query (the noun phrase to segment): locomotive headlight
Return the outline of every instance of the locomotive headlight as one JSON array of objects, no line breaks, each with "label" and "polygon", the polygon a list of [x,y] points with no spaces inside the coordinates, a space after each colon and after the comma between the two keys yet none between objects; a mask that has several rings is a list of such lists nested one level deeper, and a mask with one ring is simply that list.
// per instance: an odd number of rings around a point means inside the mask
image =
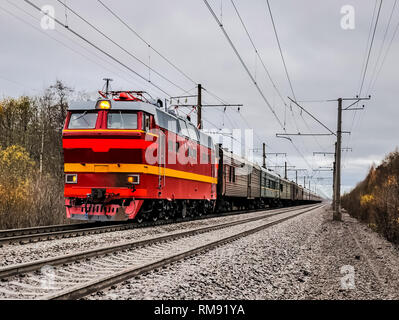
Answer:
[{"label": "locomotive headlight", "polygon": [[77,182],[77,174],[66,174],[65,178],[65,182],[68,184],[76,184]]},{"label": "locomotive headlight", "polygon": [[127,178],[127,183],[131,185],[139,184],[140,182],[140,176],[138,175],[129,175]]},{"label": "locomotive headlight", "polygon": [[102,109],[110,109],[111,107],[110,101],[106,100],[100,100],[102,101],[98,101],[97,106],[97,108]]}]

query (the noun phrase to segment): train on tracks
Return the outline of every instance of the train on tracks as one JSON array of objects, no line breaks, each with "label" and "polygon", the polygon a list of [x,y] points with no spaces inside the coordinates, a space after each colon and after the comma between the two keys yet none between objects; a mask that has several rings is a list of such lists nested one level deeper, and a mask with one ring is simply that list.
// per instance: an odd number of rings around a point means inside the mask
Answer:
[{"label": "train on tracks", "polygon": [[99,91],[101,98],[96,101],[85,101],[70,103],[62,135],[64,159],[65,185],[64,193],[67,217],[71,219],[97,221],[136,220],[136,221],[180,218],[238,209],[258,209],[270,207],[320,202],[321,198],[305,188],[222,148],[221,145],[214,145],[212,138],[198,129],[186,118],[180,117],[172,110],[166,110],[161,100],[155,100],[142,91],[111,91],[106,93]]}]

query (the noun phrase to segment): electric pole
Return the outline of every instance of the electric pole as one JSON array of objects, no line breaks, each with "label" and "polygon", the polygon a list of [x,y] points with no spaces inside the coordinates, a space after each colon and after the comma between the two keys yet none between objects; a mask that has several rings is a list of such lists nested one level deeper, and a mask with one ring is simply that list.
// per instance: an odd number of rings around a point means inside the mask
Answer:
[{"label": "electric pole", "polygon": [[287,169],[287,171],[295,171],[295,179],[297,185],[298,183],[298,171],[307,171],[307,169]]},{"label": "electric pole", "polygon": [[198,129],[202,129],[202,88],[201,84],[198,84],[197,104],[197,127]]},{"label": "electric pole", "polygon": [[335,172],[336,176],[335,181],[335,203],[334,207],[333,220],[340,221],[342,220],[342,216],[340,208],[340,190],[341,168],[341,151],[342,129],[342,98],[338,98],[338,110],[337,129],[337,133],[336,156],[336,161]]},{"label": "electric pole", "polygon": [[[197,84],[197,95],[192,95],[178,96],[170,97],[171,105],[175,106],[176,107],[191,107],[196,109],[197,113],[197,126],[198,130],[203,128],[202,123],[202,109],[205,107],[224,107],[226,111],[227,106],[228,107],[238,107],[238,111],[240,111],[240,107],[244,106],[242,105],[244,104],[224,104],[226,103],[218,104],[202,104],[202,90],[206,90],[207,89],[203,88],[201,84]],[[179,98],[181,98],[186,98],[186,104],[179,104],[179,100],[177,104],[172,103],[173,99],[181,99]],[[192,97],[197,97],[197,101],[196,105],[194,104],[187,104],[187,98],[194,98]]]},{"label": "electric pole", "polygon": [[110,78],[105,78],[102,80],[106,81],[105,87],[105,91],[107,98],[109,93],[110,92],[109,90],[110,86],[110,82],[114,80]]},{"label": "electric pole", "polygon": [[336,175],[336,157],[337,143],[335,143],[334,159],[333,166],[333,199],[332,206],[334,213],[335,211],[335,195]]},{"label": "electric pole", "polygon": [[285,174],[284,178],[285,177],[286,180],[287,178],[287,163],[285,160],[284,166]]},{"label": "electric pole", "polygon": [[266,168],[266,143],[263,143],[263,168],[267,169]]},{"label": "electric pole", "polygon": [[[371,96],[367,98],[359,98],[357,95],[356,98],[339,98],[336,100],[328,100],[331,101],[338,101],[337,131],[336,136],[337,136],[335,165],[334,167],[335,171],[334,188],[334,203],[333,220],[340,221],[342,220],[341,205],[340,197],[341,181],[341,162],[342,140],[342,110],[363,110],[364,106],[361,108],[352,108],[350,107],[362,100],[370,100]],[[347,107],[343,109],[342,104],[343,100],[349,101],[357,100],[351,104]]]}]

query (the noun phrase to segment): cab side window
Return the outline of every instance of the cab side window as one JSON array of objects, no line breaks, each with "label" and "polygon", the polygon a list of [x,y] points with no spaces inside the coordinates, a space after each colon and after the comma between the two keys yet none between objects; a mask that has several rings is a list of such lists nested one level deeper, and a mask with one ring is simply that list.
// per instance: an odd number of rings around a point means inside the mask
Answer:
[{"label": "cab side window", "polygon": [[143,122],[142,120],[143,130],[145,131],[149,131],[150,129],[150,116],[147,114],[143,113]]}]

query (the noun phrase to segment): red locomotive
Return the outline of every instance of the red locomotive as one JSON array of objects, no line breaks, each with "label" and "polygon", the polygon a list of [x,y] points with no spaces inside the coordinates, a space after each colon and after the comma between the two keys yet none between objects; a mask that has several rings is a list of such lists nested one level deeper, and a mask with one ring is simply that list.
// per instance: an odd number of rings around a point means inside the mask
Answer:
[{"label": "red locomotive", "polygon": [[178,214],[182,216],[207,213],[213,210],[216,198],[217,170],[216,155],[211,138],[196,128],[191,122],[164,111],[160,100],[156,101],[146,97],[145,93],[129,91],[125,92],[114,91],[109,93],[110,99],[105,94],[101,93],[104,97],[96,102],[82,102],[70,104],[63,132],[63,140],[65,179],[65,198],[68,218],[106,221],[133,219],[137,216],[137,220],[163,218],[167,219]]},{"label": "red locomotive", "polygon": [[238,156],[224,150],[219,145],[216,150],[211,137],[199,130],[188,120],[178,116],[171,111],[164,110],[162,101],[150,99],[144,92],[130,91],[113,91],[106,94],[100,92],[102,98],[95,102],[91,101],[70,104],[63,132],[63,141],[65,180],[65,201],[68,218],[95,221],[109,221],[134,219],[138,221],[165,219],[206,214],[215,211],[227,211],[239,208],[263,208],[272,206],[301,204],[321,201],[320,197],[306,189]]}]

